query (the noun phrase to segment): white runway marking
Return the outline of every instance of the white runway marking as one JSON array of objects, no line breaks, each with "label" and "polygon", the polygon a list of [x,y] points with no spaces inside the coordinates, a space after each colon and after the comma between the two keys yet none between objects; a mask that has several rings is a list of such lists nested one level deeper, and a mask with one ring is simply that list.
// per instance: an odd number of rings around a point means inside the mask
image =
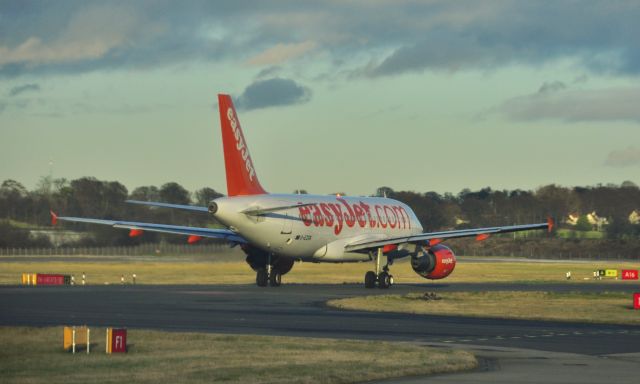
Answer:
[{"label": "white runway marking", "polygon": [[527,334],[505,336],[507,335],[499,335],[491,337],[486,337],[470,339],[467,338],[463,339],[451,339],[439,341],[445,343],[458,343],[481,342],[487,342],[493,340],[511,340],[530,339],[534,339],[542,337],[548,338],[555,337],[567,337],[584,336],[589,337],[595,335],[635,334],[640,334],[640,330],[602,330],[600,331],[583,332],[577,331],[565,333],[544,333],[535,335]]}]

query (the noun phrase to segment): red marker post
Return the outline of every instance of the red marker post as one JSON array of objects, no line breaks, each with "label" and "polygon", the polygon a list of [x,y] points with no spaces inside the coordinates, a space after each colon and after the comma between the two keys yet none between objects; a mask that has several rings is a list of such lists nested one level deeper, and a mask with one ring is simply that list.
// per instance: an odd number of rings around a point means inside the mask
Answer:
[{"label": "red marker post", "polygon": [[124,328],[119,329],[115,328],[107,328],[106,354],[117,353],[127,353],[127,330]]},{"label": "red marker post", "polygon": [[36,276],[36,285],[63,285],[68,284],[68,280],[70,283],[70,276],[66,275],[52,274],[41,274],[39,272]]}]

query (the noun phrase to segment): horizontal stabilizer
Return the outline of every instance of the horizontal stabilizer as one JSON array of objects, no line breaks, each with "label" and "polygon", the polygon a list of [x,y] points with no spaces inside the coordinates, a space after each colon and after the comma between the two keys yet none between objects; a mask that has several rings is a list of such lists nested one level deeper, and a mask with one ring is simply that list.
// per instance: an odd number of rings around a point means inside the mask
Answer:
[{"label": "horizontal stabilizer", "polygon": [[311,206],[317,203],[308,203],[304,204],[300,204],[291,205],[285,206],[281,206],[269,208],[249,208],[242,211],[245,215],[254,216],[261,216],[270,213],[301,207]]}]

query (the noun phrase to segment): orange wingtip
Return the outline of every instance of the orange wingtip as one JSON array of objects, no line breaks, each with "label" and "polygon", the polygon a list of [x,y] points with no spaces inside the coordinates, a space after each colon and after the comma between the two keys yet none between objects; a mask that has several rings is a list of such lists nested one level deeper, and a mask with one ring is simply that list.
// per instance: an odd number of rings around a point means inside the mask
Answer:
[{"label": "orange wingtip", "polygon": [[143,234],[143,230],[139,229],[131,229],[129,233],[129,237],[133,238],[134,237],[141,236]]},{"label": "orange wingtip", "polygon": [[56,225],[58,220],[58,216],[51,210],[50,209],[51,221],[51,225],[54,226]]},{"label": "orange wingtip", "polygon": [[443,239],[436,238],[434,239],[430,239],[429,242],[429,246],[434,246],[443,242]]},{"label": "orange wingtip", "polygon": [[551,233],[555,225],[554,220],[550,217],[547,218],[548,229],[548,233]]},{"label": "orange wingtip", "polygon": [[476,236],[476,240],[478,241],[482,241],[485,240],[491,236],[488,234],[479,234]]},{"label": "orange wingtip", "polygon": [[383,246],[383,253],[387,253],[396,250],[398,246],[396,245],[398,244],[388,244]]}]

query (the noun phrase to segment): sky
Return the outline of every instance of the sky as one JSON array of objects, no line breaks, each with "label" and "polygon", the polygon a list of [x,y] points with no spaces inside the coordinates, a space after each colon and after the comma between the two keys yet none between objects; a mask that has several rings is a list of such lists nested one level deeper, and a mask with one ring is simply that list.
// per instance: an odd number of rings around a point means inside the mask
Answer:
[{"label": "sky", "polygon": [[630,181],[640,185],[640,7],[639,1],[347,1],[56,1],[0,0],[0,180],[16,179],[32,190],[43,176],[72,179],[86,176],[119,181],[130,189],[176,181],[192,191],[207,186],[226,193],[226,187],[216,94],[232,94],[260,181],[268,192],[288,193],[301,188],[319,194],[342,192],[352,195],[369,195],[382,185],[398,190],[458,192],[464,188],[529,189],[552,183],[567,186],[583,186]]}]

